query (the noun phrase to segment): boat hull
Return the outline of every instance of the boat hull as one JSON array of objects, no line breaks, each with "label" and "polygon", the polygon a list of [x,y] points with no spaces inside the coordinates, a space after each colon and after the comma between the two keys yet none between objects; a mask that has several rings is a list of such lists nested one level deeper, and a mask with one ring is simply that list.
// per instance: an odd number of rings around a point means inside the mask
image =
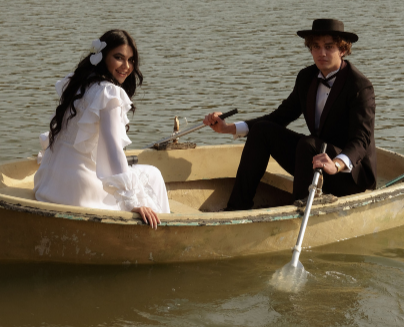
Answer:
[{"label": "boat hull", "polygon": [[[297,211],[294,217],[275,217],[263,214],[255,221],[246,215],[245,219],[236,219],[220,223],[220,218],[216,221],[200,221],[190,214],[187,222],[164,223],[155,231],[142,224],[103,223],[84,215],[61,214],[57,215],[32,213],[10,209],[0,209],[1,224],[0,237],[0,262],[51,262],[85,264],[134,264],[179,262],[218,259],[274,252],[293,248],[300,228],[301,216]],[[340,241],[404,225],[404,194],[397,194],[389,198],[359,206],[357,201],[354,208],[334,208],[333,212],[314,211],[309,220],[303,245],[308,248]]]},{"label": "boat hull", "polygon": [[[202,212],[183,203],[186,209],[180,208],[178,213],[160,215],[163,224],[155,231],[143,223],[136,214],[74,207],[36,202],[21,185],[30,185],[31,174],[20,174],[18,181],[14,186],[20,186],[20,194],[26,194],[26,198],[15,196],[15,190],[6,190],[12,183],[6,183],[5,173],[9,168],[3,166],[3,192],[0,196],[0,262],[50,262],[84,264],[141,264],[182,262],[220,259],[274,252],[291,249],[296,241],[304,209],[292,205],[233,212]],[[338,199],[334,204],[313,205],[303,244],[305,249],[373,233],[404,225],[404,187],[400,184],[386,189],[363,193]],[[168,177],[168,185],[178,185],[169,189],[173,202],[186,199],[187,194],[194,192],[190,200],[197,207],[208,207],[207,203],[215,207],[218,203],[208,202],[212,194],[217,198],[225,197],[228,191],[216,193],[217,188],[208,191],[203,178],[200,183],[189,174],[188,184],[196,183],[192,192],[188,189],[179,189],[180,182],[187,185],[187,180],[181,181],[174,177]],[[285,192],[290,186],[287,180],[275,175],[283,175],[269,166],[268,173],[263,179],[271,183]],[[222,175],[216,177],[220,185],[224,184],[220,178],[230,178]],[[403,158],[399,156],[397,166],[404,164]],[[9,172],[8,179],[13,175]],[[197,204],[199,197],[201,204]]]}]

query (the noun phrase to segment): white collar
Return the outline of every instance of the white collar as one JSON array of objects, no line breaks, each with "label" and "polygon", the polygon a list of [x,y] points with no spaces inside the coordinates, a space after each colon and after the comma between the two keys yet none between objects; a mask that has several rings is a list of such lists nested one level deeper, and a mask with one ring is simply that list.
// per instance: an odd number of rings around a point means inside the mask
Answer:
[{"label": "white collar", "polygon": [[318,78],[327,79],[329,76],[333,76],[332,75],[337,73],[340,69],[339,67],[338,69],[334,71],[329,73],[325,78],[324,77],[321,71],[319,71]]}]

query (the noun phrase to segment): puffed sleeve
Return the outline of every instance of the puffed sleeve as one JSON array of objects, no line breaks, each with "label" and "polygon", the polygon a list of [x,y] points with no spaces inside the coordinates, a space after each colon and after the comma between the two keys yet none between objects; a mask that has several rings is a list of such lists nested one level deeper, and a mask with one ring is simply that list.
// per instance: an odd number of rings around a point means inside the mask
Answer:
[{"label": "puffed sleeve", "polygon": [[135,207],[148,206],[156,212],[162,212],[158,199],[153,189],[149,184],[149,177],[146,173],[128,166],[127,160],[123,149],[130,141],[126,135],[127,109],[127,103],[109,94],[109,100],[103,109],[99,111],[99,136],[96,154],[96,169],[97,177],[102,181],[104,190],[114,196],[120,209],[126,211],[130,211]]},{"label": "puffed sleeve", "polygon": [[57,93],[59,97],[61,97],[64,90],[68,84],[70,80],[70,76],[71,78],[73,75],[73,73],[70,73],[63,78],[64,79],[58,80],[55,84],[55,88]]},{"label": "puffed sleeve", "polygon": [[119,134],[113,135],[120,139],[121,149],[132,143],[125,132],[125,125],[130,122],[127,117],[127,113],[130,109],[132,103],[124,90],[118,86],[111,83],[103,82],[99,85],[95,84],[86,91],[86,102],[88,103],[84,112],[78,123],[78,132],[74,144],[75,149],[82,153],[91,153],[91,157],[95,163],[100,127],[100,117],[102,112],[114,109],[119,107],[119,113],[117,113],[117,122],[124,127],[114,130]]},{"label": "puffed sleeve", "polygon": [[119,137],[125,127],[121,122],[120,115],[121,108],[118,106],[116,107],[100,111],[100,130],[97,154],[97,175],[103,178],[107,176],[120,174],[128,172],[128,164],[122,146],[121,138]]},{"label": "puffed sleeve", "polygon": [[[41,164],[44,154],[49,145],[49,131],[42,133],[39,136],[39,140],[41,147],[41,149],[38,154],[37,159],[37,164]],[[55,90],[60,98],[65,88],[68,84],[71,76],[73,76],[73,73],[70,73],[62,79],[57,81],[55,85]],[[53,119],[53,114],[52,117]]]},{"label": "puffed sleeve", "polygon": [[37,163],[40,164],[41,164],[44,154],[49,145],[49,131],[47,132],[41,133],[39,136],[39,140],[41,147],[41,149],[38,154],[37,159]]}]

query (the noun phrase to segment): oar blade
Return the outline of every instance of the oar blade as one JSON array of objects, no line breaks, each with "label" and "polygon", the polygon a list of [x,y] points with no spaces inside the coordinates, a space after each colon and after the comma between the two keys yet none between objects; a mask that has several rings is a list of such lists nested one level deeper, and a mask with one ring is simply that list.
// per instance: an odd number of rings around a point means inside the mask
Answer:
[{"label": "oar blade", "polygon": [[277,270],[273,275],[269,283],[272,286],[279,291],[291,293],[297,293],[303,288],[307,281],[308,277],[308,272],[304,268],[300,261],[298,262],[297,267],[293,266],[291,261],[280,269]]},{"label": "oar blade", "polygon": [[[317,186],[320,174],[322,174],[322,170],[318,167],[315,171],[312,182],[309,188],[309,194],[305,210],[296,244],[293,251],[292,260],[281,269],[276,271],[273,275],[270,284],[278,290],[288,292],[297,292],[306,284],[308,274],[299,260],[303,239],[315,193]],[[327,143],[323,143],[321,149],[321,153],[325,153],[327,147]]]}]

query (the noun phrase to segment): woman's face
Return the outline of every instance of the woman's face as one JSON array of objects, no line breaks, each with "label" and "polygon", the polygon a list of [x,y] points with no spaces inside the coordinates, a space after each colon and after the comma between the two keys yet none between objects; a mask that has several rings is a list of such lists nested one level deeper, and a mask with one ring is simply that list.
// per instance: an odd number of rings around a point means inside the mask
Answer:
[{"label": "woman's face", "polygon": [[134,68],[133,57],[133,52],[132,48],[128,45],[124,44],[113,49],[107,54],[105,61],[108,70],[119,83],[123,84],[125,80],[132,72]]}]

